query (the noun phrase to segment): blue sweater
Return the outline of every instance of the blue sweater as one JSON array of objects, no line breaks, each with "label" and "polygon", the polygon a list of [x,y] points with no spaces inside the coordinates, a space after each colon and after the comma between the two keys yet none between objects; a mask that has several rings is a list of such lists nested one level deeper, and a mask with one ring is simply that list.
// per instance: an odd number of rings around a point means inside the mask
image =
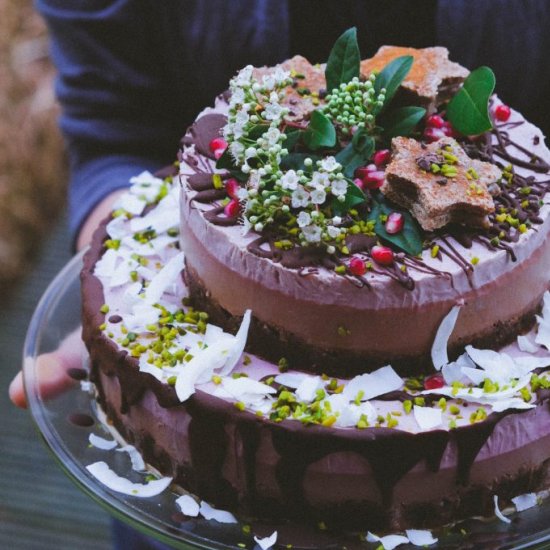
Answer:
[{"label": "blue sweater", "polygon": [[198,112],[226,87],[231,76],[245,64],[274,64],[294,53],[303,53],[314,62],[325,61],[334,39],[348,26],[356,25],[363,57],[371,56],[382,43],[422,47],[439,43],[450,48],[451,58],[471,68],[487,63],[497,72],[497,93],[549,131],[550,65],[547,61],[550,43],[550,3],[543,0],[423,0],[416,2],[409,0],[265,0],[35,0],[49,26],[52,39],[52,55],[59,72],[56,90],[62,106],[61,127],[68,145],[71,173],[69,201],[71,226],[74,233],[92,208],[109,192],[128,185],[128,178],[145,169],[153,170],[174,161],[179,138]]}]

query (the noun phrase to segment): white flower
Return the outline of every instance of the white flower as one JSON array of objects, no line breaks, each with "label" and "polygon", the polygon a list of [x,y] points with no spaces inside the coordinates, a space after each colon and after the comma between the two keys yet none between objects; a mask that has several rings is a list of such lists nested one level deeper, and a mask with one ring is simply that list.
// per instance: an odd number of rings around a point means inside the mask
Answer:
[{"label": "white flower", "polygon": [[270,103],[274,104],[279,102],[279,95],[275,91],[271,92],[269,99]]},{"label": "white flower", "polygon": [[321,228],[315,225],[310,225],[302,228],[302,232],[306,240],[307,241],[312,243],[321,241]]},{"label": "white flower", "polygon": [[334,216],[336,217],[333,217],[332,221],[334,225],[340,225],[342,222],[342,218],[338,216]]},{"label": "white flower", "polygon": [[331,225],[327,227],[327,231],[328,235],[332,238],[336,238],[339,234],[340,236],[341,231],[340,229]]},{"label": "white flower", "polygon": [[244,188],[240,187],[237,192],[237,198],[242,201],[247,199],[248,197],[248,191]]},{"label": "white flower", "polygon": [[344,196],[346,193],[348,187],[348,183],[344,180],[343,179],[339,179],[332,182],[331,186],[331,190],[332,194],[338,197]]},{"label": "white flower", "polygon": [[238,140],[240,138],[244,135],[244,126],[240,124],[235,123],[234,125],[233,123],[232,131],[234,138]]},{"label": "white flower", "polygon": [[293,170],[288,170],[283,176],[280,181],[281,185],[283,189],[294,190],[298,187],[299,179],[297,173]]},{"label": "white flower", "polygon": [[324,189],[320,188],[315,188],[311,193],[311,199],[312,203],[317,204],[319,205],[324,203],[326,199],[326,193]]},{"label": "white flower", "polygon": [[281,136],[281,132],[276,128],[274,127],[270,127],[268,131],[265,134],[265,139],[267,140],[267,144],[270,146],[277,144]]},{"label": "white flower", "polygon": [[235,122],[236,124],[244,126],[245,124],[249,122],[250,117],[246,111],[240,110],[235,117]]},{"label": "white flower", "polygon": [[311,217],[309,213],[305,211],[301,211],[297,218],[297,222],[299,227],[303,228],[311,223]]},{"label": "white flower", "polygon": [[233,106],[244,103],[245,99],[245,94],[243,89],[241,88],[235,88],[232,92],[230,104]]},{"label": "white flower", "polygon": [[292,192],[292,207],[295,208],[306,207],[309,203],[309,196],[307,192],[303,186],[299,186]]},{"label": "white flower", "polygon": [[265,89],[269,91],[274,89],[276,85],[276,83],[275,79],[272,74],[268,74],[263,76],[262,80],[262,84]]},{"label": "white flower", "polygon": [[257,150],[253,147],[248,147],[245,151],[245,159],[247,159],[252,158],[257,156]]},{"label": "white flower", "polygon": [[341,166],[336,160],[334,156],[329,156],[319,161],[321,168],[328,172],[332,172],[336,170],[341,168]]},{"label": "white flower", "polygon": [[328,173],[314,172],[311,179],[311,186],[320,188],[325,190],[330,184],[330,179]]},{"label": "white flower", "polygon": [[262,114],[263,117],[268,120],[279,120],[282,114],[282,108],[279,104],[275,103],[269,103]]},{"label": "white flower", "polygon": [[286,84],[287,80],[290,78],[290,74],[288,71],[284,71],[281,67],[277,67],[273,73],[273,77],[277,83],[279,85]]},{"label": "white flower", "polygon": [[248,181],[249,186],[253,189],[258,189],[258,188],[260,184],[261,177],[260,173],[256,170],[252,170],[250,174]]},{"label": "white flower", "polygon": [[253,69],[253,65],[248,65],[239,71],[237,75],[232,81],[232,86],[241,87],[247,86],[251,84],[251,81]]},{"label": "white flower", "polygon": [[243,154],[244,150],[244,145],[237,141],[235,141],[230,144],[229,149],[231,156],[236,160],[238,160],[241,155]]}]

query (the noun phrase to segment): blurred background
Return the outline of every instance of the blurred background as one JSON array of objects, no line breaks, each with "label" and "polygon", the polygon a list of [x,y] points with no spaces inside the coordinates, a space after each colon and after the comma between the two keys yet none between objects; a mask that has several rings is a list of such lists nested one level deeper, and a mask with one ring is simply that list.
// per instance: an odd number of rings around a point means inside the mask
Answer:
[{"label": "blurred background", "polygon": [[67,550],[76,548],[100,550],[110,548],[109,521],[107,514],[73,485],[57,465],[41,440],[28,412],[16,409],[9,401],[7,391],[10,380],[20,368],[23,343],[28,324],[38,301],[48,284],[72,255],[64,217],[67,171],[62,139],[57,128],[58,109],[53,92],[54,71],[49,60],[47,32],[41,19],[34,11],[31,0],[0,0],[0,307],[0,390],[0,548],[12,550]]}]

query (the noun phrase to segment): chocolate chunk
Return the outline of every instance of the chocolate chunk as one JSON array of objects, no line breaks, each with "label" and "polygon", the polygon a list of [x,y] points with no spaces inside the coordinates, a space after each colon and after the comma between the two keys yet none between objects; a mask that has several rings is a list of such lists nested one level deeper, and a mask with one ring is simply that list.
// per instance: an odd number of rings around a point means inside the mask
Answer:
[{"label": "chocolate chunk", "polygon": [[[392,160],[386,170],[386,178],[381,190],[390,200],[410,210],[413,215],[424,229],[429,231],[437,229],[451,223],[457,223],[477,227],[484,227],[488,224],[487,216],[494,211],[494,203],[487,187],[496,183],[501,177],[501,170],[493,164],[469,158],[457,141],[451,138],[443,138],[422,148],[421,143],[411,138],[397,137],[392,140]],[[439,167],[434,174],[432,167],[435,163]]]}]

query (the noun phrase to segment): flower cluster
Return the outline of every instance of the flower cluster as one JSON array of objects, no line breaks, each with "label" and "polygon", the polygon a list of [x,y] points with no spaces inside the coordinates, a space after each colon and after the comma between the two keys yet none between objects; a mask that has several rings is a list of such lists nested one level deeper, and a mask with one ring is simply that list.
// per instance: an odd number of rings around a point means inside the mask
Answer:
[{"label": "flower cluster", "polygon": [[377,96],[374,85],[377,76],[373,73],[365,82],[361,81],[356,77],[352,79],[349,83],[343,83],[337,88],[333,89],[326,99],[327,104],[323,112],[335,123],[341,126],[341,131],[345,134],[350,132],[352,128],[365,128],[372,129],[375,125],[375,117],[380,111],[384,104],[386,90],[382,88]]},{"label": "flower cluster", "polygon": [[343,166],[331,155],[314,162],[310,157],[304,160],[303,169],[281,169],[281,160],[290,153],[283,145],[287,137],[284,118],[290,111],[280,103],[285,95],[283,89],[290,84],[289,74],[279,69],[263,76],[261,82],[254,78],[252,66],[247,66],[230,83],[231,94],[228,122],[224,129],[224,138],[228,141],[229,152],[235,164],[248,178],[246,187],[239,190],[237,196],[244,204],[244,225],[246,231],[252,229],[259,233],[269,231],[283,237],[279,245],[285,248],[299,244],[304,246],[324,243],[329,253],[334,253],[337,246],[342,246],[347,230],[339,225],[343,222],[339,216],[333,215],[331,205],[335,201],[344,202],[350,181],[343,176]]}]

